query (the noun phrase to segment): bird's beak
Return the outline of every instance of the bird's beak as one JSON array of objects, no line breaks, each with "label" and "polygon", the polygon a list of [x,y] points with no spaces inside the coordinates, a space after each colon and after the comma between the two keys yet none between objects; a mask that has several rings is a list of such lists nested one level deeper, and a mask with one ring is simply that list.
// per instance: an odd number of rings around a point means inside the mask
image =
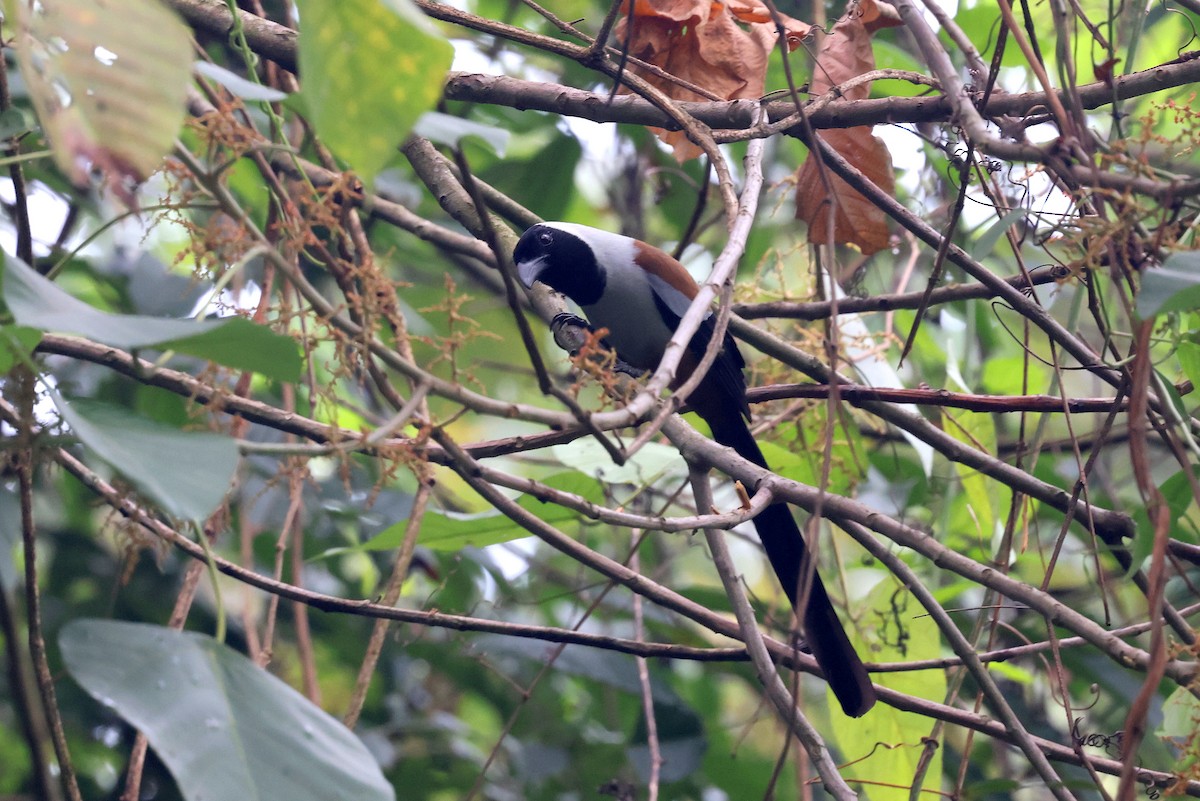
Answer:
[{"label": "bird's beak", "polygon": [[522,283],[527,287],[531,287],[535,281],[537,281],[546,264],[547,258],[543,255],[530,260],[518,262],[517,267],[518,275]]}]

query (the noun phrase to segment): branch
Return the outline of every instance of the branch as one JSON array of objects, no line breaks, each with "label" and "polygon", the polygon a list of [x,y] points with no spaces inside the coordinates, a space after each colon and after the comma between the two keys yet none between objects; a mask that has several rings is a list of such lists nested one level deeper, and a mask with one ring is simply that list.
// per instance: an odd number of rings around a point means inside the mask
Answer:
[{"label": "branch", "polygon": [[[819,507],[825,517],[841,526],[856,524],[886,537],[899,545],[910,548],[939,567],[987,587],[1044,615],[1049,620],[1083,637],[1120,665],[1145,671],[1150,663],[1149,653],[1121,641],[1101,626],[1051,595],[1002,574],[944,546],[929,534],[896,520],[852,499],[779,477],[705,438],[681,420],[675,417],[664,430],[686,458],[713,466],[748,486],[758,486],[760,482],[770,482],[775,496],[810,512]],[[1195,679],[1197,664],[1174,659],[1167,667],[1166,675],[1182,687]]]},{"label": "branch", "polygon": [[[720,531],[706,528],[704,532],[717,571],[735,613],[742,639],[745,643],[758,678],[768,698],[775,707],[780,720],[787,725],[813,762],[826,790],[835,798],[846,801],[857,797],[841,776],[821,736],[798,707],[795,700],[779,676],[767,651],[752,608],[747,598],[731,556]],[[699,509],[712,507],[712,496],[706,469],[690,464],[689,469],[692,488]]]},{"label": "branch", "polygon": [[[742,649],[695,649],[681,646],[639,642],[548,627],[521,625],[430,611],[404,609],[325,595],[274,580],[212,555],[217,569],[228,576],[263,590],[325,611],[379,618],[462,631],[476,631],[584,645],[649,657],[686,658],[705,661],[747,657]],[[99,477],[65,449],[54,449],[53,458],[115,510],[194,559],[203,562],[209,558],[202,547],[142,510],[135,502]],[[976,731],[1004,742],[1012,742],[1012,736],[1001,723],[964,710],[879,687],[880,700],[898,709],[938,719]],[[772,658],[781,664],[815,674],[817,670],[812,659],[775,640],[765,640]],[[1138,780],[1156,786],[1174,786],[1193,797],[1200,797],[1200,781],[1189,781],[1183,785],[1176,784],[1178,777],[1173,774],[1138,768]],[[1081,764],[1081,757],[1071,747],[1035,737],[1036,745],[1053,759],[1068,764]],[[1092,758],[1088,761],[1098,770],[1110,775],[1119,775],[1122,764],[1112,759]]]},{"label": "branch", "polygon": [[[828,318],[833,314],[835,303],[831,301],[798,302],[794,301],[775,301],[759,303],[735,303],[732,310],[744,319],[757,319],[776,318],[814,321]],[[926,292],[921,291],[902,294],[883,294],[866,297],[847,297],[836,300],[837,314],[846,314],[919,308]],[[946,285],[933,290],[929,297],[929,306],[970,299],[987,299],[996,297],[995,289],[979,283]],[[1019,290],[1024,291],[1030,287],[1058,282],[1068,278],[1070,273],[1066,267],[1054,266],[1033,271],[1027,280],[1023,274],[1000,279]]]},{"label": "branch", "polygon": [[[863,409],[871,402],[957,408],[978,412],[1006,413],[1010,412],[1071,413],[1107,413],[1126,410],[1128,404],[1124,398],[1068,398],[1046,395],[1000,396],[956,392],[940,389],[879,388],[869,386],[838,383],[836,387],[837,397]],[[746,399],[755,403],[784,399],[824,399],[831,396],[833,388],[828,384],[783,384],[749,388]]]},{"label": "branch", "polygon": [[[620,123],[674,129],[672,121],[641,98],[620,95],[608,104],[606,95],[554,84],[486,74],[451,73],[444,91],[447,99],[539,111],[604,123]],[[917,96],[834,101],[811,113],[810,120],[814,129],[847,128],[868,125],[949,122],[954,114],[952,105],[946,96]],[[1103,108],[1117,100],[1135,98],[1200,81],[1200,59],[1185,53],[1181,58],[1135,73],[1114,78],[1113,87],[1100,83],[1087,84],[1079,90],[1087,109]],[[758,102],[751,100],[679,102],[680,108],[714,129],[751,131],[754,127],[753,114]],[[987,117],[1023,116],[1046,106],[1046,94],[1038,92],[1011,94],[994,92],[980,113]],[[774,124],[793,115],[796,106],[790,101],[777,101],[766,104],[767,121]],[[982,92],[967,94],[971,100],[982,99]]]},{"label": "branch", "polygon": [[[506,106],[523,110],[536,110],[600,122],[624,123],[678,130],[678,125],[650,101],[631,95],[612,97],[563,86],[499,76],[451,72],[444,91],[446,99]],[[896,97],[834,102],[809,117],[813,129],[844,128],[866,125],[949,121],[953,107],[946,96],[905,98]],[[1200,81],[1200,51],[1187,51],[1174,60],[1139,72],[1113,78],[1112,86],[1099,81],[1077,89],[1085,109],[1096,109],[1120,100],[1134,98]],[[242,24],[250,47],[258,54],[296,72],[296,31],[242,10]],[[677,103],[679,108],[700,122],[714,129],[751,129],[757,100]],[[229,6],[217,0],[170,0],[170,4],[194,27],[221,38],[233,29]],[[986,117],[1021,116],[1048,105],[1044,92],[1009,94],[994,92],[980,112]],[[767,104],[767,120],[774,123],[793,114],[796,106],[789,100]]]},{"label": "branch", "polygon": [[1007,731],[1053,795],[1061,801],[1073,801],[1074,797],[1035,743],[987,669],[979,659],[970,641],[962,634],[957,625],[913,571],[891,548],[886,546],[861,526],[843,521],[840,525],[886,567],[927,611],[956,655],[960,658],[994,711],[998,714]]},{"label": "branch", "polygon": [[[975,469],[1066,514],[1072,514],[1090,522],[1106,539],[1116,543],[1133,535],[1133,523],[1129,516],[1074,500],[1068,491],[1045,482],[1000,459],[978,450],[956,439],[920,415],[887,403],[864,400],[858,404],[862,409],[913,435],[951,460]],[[776,337],[735,318],[730,327],[739,338],[766,354],[801,371],[820,382],[853,385],[850,381],[831,371],[823,362]]]}]

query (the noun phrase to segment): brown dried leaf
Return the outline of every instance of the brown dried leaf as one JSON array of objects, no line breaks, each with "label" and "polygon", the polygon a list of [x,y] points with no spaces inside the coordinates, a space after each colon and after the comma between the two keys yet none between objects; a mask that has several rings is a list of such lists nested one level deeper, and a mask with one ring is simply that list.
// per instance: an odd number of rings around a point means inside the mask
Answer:
[{"label": "brown dried leaf", "polygon": [[[727,4],[705,0],[636,0],[629,51],[632,56],[653,64],[682,80],[706,90],[723,99],[756,98],[763,94],[768,58],[776,42],[776,30],[769,11],[762,0],[731,0]],[[709,99],[668,80],[633,67],[634,72],[673,99],[689,101]],[[683,132],[655,131],[659,138],[672,146],[679,162],[697,157],[702,151],[688,140]],[[797,20],[783,16],[789,49],[795,49],[810,27]],[[622,19],[614,34],[614,41],[624,44],[628,19]]]},{"label": "brown dried leaf", "polygon": [[[818,97],[825,94],[835,87],[875,68],[875,61],[869,35],[863,23],[863,14],[851,12],[838,21],[823,42],[814,67],[810,88],[811,96]],[[847,90],[842,97],[848,100],[859,100],[869,97],[870,85],[866,84]]]},{"label": "brown dried leaf", "polygon": [[862,21],[867,32],[871,33],[884,28],[902,26],[903,22],[897,10],[889,3],[878,0],[861,0],[859,7]]},{"label": "brown dried leaf", "polygon": [[[808,223],[808,242],[815,244],[827,244],[828,215],[830,207],[836,207],[833,236],[836,243],[853,245],[867,256],[887,247],[889,240],[887,215],[842,179],[826,169],[825,173],[832,187],[833,199],[827,196],[814,156],[810,154],[797,174],[796,217]],[[872,134],[870,127],[826,130],[817,135],[887,193],[894,193],[894,179],[890,155],[881,139]]]},{"label": "brown dried leaf", "polygon": [[[888,246],[887,216],[843,180],[826,171],[833,196],[828,195],[814,156],[811,152],[797,174],[796,217],[808,223],[808,242],[828,245],[828,213],[834,209],[834,243],[852,245],[868,255]],[[891,6],[875,0],[861,0],[838,22],[822,44],[810,86],[813,96],[820,96],[851,79],[875,69],[869,31],[889,26],[898,16]],[[818,136],[887,193],[893,193],[895,184],[890,155],[882,141],[868,127],[824,131]],[[845,90],[843,97],[849,100],[867,99],[870,93],[870,83]]]}]

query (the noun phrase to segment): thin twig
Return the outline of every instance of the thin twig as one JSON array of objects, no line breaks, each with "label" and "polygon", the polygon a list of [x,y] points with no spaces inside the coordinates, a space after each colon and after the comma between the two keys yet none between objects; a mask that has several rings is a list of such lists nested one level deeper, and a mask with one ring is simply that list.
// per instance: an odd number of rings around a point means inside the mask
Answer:
[{"label": "thin twig", "polygon": [[926,610],[938,625],[938,629],[980,687],[989,703],[1043,782],[1043,786],[1059,801],[1073,801],[1074,796],[1038,747],[988,671],[978,659],[973,647],[918,576],[898,554],[875,538],[863,527],[855,523],[841,526],[888,568]]},{"label": "thin twig", "polygon": [[[706,528],[704,532],[715,566],[734,611],[742,639],[745,643],[758,678],[782,722],[787,726],[814,764],[827,792],[840,801],[849,801],[858,797],[842,777],[821,736],[803,714],[777,672],[763,641],[753,610],[748,601],[721,531]],[[706,470],[694,465],[690,465],[690,478],[697,505],[712,506],[712,497]]]},{"label": "thin twig", "polygon": [[[659,739],[653,691],[646,657],[638,656],[635,660],[642,702],[642,711],[645,721],[650,773],[647,789],[648,801],[657,801],[663,760]],[[644,602],[642,596],[636,594],[633,598],[633,611],[634,639],[638,642],[645,642],[645,632],[643,608]],[[631,529],[631,538],[633,546],[629,563],[630,569],[641,573],[640,555],[637,547],[643,534],[637,529]]]},{"label": "thin twig", "polygon": [[[383,605],[394,606],[399,599],[401,590],[410,570],[418,536],[432,490],[432,481],[422,481],[413,499],[403,539],[393,561],[392,571],[379,603]],[[352,730],[357,723],[388,632],[392,626],[391,621],[381,618],[375,622],[359,672],[347,711],[343,716],[343,723]]]},{"label": "thin twig", "polygon": [[18,480],[21,534],[23,547],[27,640],[44,716],[47,722],[55,752],[63,791],[69,801],[82,801],[59,710],[53,678],[49,666],[43,629],[39,586],[37,537],[34,516],[34,432],[34,377],[27,368],[18,367],[16,376],[9,379],[13,383],[20,413],[14,423],[17,430],[17,439],[14,465]]},{"label": "thin twig", "polygon": [[[366,615],[462,630],[487,631],[515,636],[525,636],[559,642],[574,642],[649,656],[683,654],[689,650],[678,646],[630,643],[624,648],[618,639],[589,634],[475,619],[432,612],[422,612],[341,599],[274,582],[217,557],[216,564],[220,571],[236,579],[324,610],[356,615]],[[206,560],[203,549],[195,542],[150,517],[127,497],[109,485],[67,452],[61,449],[53,452],[54,458],[87,486],[99,494],[117,511],[135,521],[196,560]],[[965,711],[909,696],[880,686],[880,699],[898,709],[936,717],[974,730],[1006,742],[1010,741],[1009,734],[998,721],[984,719]],[[815,662],[781,643],[769,639],[766,644],[773,657],[796,669],[816,672]],[[1057,760],[1077,765],[1080,758],[1073,748],[1037,738],[1038,746]],[[1138,780],[1162,787],[1178,778],[1166,772],[1137,769]],[[1098,770],[1114,776],[1122,770],[1122,764],[1115,760],[1093,757],[1089,761]],[[1200,798],[1200,782],[1191,781],[1182,789],[1190,795]],[[0,412],[4,412],[4,404],[0,401]]]}]

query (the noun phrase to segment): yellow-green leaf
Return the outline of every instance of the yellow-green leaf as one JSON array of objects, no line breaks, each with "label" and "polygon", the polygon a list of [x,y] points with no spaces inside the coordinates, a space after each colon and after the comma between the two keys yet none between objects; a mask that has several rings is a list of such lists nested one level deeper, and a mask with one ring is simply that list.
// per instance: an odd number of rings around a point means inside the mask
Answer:
[{"label": "yellow-green leaf", "polygon": [[323,141],[368,183],[395,153],[421,114],[433,107],[441,94],[445,75],[453,59],[453,47],[408,0],[299,0],[300,31],[299,60],[303,95],[312,123]]},{"label": "yellow-green leaf", "polygon": [[[986,544],[990,542],[1006,521],[1011,500],[1011,491],[1005,486],[980,473],[973,468],[955,462],[955,469],[959,476],[968,505],[973,533],[965,530],[959,534],[972,534]],[[996,429],[994,419],[990,414],[946,408],[942,410],[943,429],[954,438],[975,449],[995,455],[997,447]]]},{"label": "yellow-green leaf", "polygon": [[41,340],[42,332],[36,329],[17,325],[2,325],[0,329],[0,375],[6,374],[17,364],[21,361],[28,358]]},{"label": "yellow-green leaf", "polygon": [[[529,536],[529,532],[503,514],[492,510],[484,513],[468,514],[428,512],[422,522],[420,544],[437,551],[452,552],[469,546],[483,547]],[[604,495],[602,484],[575,471],[551,476],[542,483],[551,488],[578,495],[596,503],[603,503]],[[549,502],[542,502],[532,495],[524,494],[517,499],[518,505],[548,523],[558,525],[581,518],[580,512]],[[388,550],[400,546],[408,522],[405,518],[386,528],[368,542],[354,548],[334,550],[325,554],[340,553],[350,550]]]},{"label": "yellow-green leaf", "polygon": [[[867,781],[871,801],[906,801],[931,727],[927,718],[878,703],[863,718],[853,719],[844,715],[830,692],[828,705],[832,719],[834,737],[848,765],[843,774],[846,778]],[[912,661],[941,657],[941,638],[936,625],[921,606],[905,589],[885,580],[875,587],[865,601],[853,604],[859,626],[847,625],[847,634],[865,660],[875,662]],[[943,702],[947,686],[943,670],[920,671],[874,674],[871,679],[876,683],[930,701]],[[924,786],[934,790],[939,789],[942,773],[942,748],[936,748],[926,774]]]},{"label": "yellow-green leaf", "polygon": [[183,120],[192,59],[190,32],[180,19],[156,0],[109,0],[101,5],[92,0],[59,0],[44,3],[8,2],[6,6],[17,22],[16,44],[19,64],[60,169],[78,184],[86,184],[91,168],[113,175],[119,192],[126,180],[140,181],[158,169],[164,155],[170,150]]}]

